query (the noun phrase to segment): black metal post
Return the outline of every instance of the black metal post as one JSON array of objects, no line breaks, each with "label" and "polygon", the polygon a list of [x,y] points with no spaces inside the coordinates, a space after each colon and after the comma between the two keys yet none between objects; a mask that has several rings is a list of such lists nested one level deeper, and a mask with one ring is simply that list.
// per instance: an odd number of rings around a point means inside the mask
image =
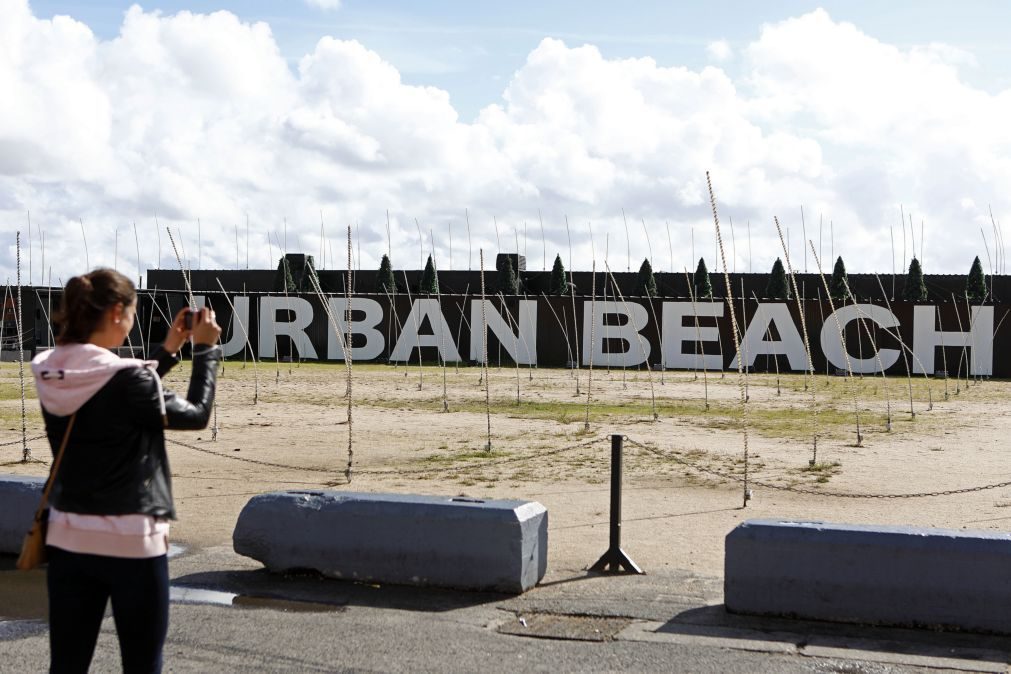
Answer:
[{"label": "black metal post", "polygon": [[621,548],[621,511],[622,457],[623,435],[613,434],[611,438],[611,473],[609,547],[604,554],[589,570],[595,572],[606,572],[617,573],[623,571],[639,575],[644,573],[627,555]]}]

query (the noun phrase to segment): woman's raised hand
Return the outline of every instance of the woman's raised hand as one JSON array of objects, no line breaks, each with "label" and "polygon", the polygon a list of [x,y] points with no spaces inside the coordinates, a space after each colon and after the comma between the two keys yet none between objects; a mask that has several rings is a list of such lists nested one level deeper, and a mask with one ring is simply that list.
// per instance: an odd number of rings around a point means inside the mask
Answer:
[{"label": "woman's raised hand", "polygon": [[176,315],[170,327],[167,335],[163,343],[163,347],[166,352],[173,354],[177,353],[190,336],[191,330],[186,324],[186,317],[191,310],[187,307],[183,307]]},{"label": "woman's raised hand", "polygon": [[194,343],[212,345],[217,343],[222,331],[221,327],[217,324],[215,312],[207,306],[193,313],[193,322],[192,335]]}]

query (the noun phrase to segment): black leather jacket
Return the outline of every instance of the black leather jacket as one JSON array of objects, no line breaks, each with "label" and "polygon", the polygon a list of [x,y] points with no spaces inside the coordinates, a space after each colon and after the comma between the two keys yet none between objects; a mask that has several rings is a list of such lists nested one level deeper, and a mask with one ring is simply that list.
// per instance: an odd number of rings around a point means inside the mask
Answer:
[{"label": "black leather jacket", "polygon": [[[185,399],[164,390],[167,425],[162,419],[154,374],[146,368],[130,368],[119,371],[79,409],[49,501],[53,507],[65,512],[102,515],[145,514],[163,518],[175,519],[171,487],[171,477],[163,429],[198,430],[207,427],[214,401],[217,367],[222,354],[219,346],[195,345],[190,386]],[[70,416],[59,417],[42,410],[48,437],[54,455],[61,444]],[[178,359],[159,348],[150,358],[158,361],[157,373],[161,377],[177,363]]]}]

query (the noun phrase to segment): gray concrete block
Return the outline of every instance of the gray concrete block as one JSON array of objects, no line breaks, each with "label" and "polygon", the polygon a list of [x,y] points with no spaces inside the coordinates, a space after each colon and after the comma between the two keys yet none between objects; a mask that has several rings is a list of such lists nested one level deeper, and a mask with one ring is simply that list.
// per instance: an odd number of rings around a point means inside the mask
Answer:
[{"label": "gray concrete block", "polygon": [[9,475],[0,475],[0,554],[19,554],[25,534],[29,531],[35,511],[38,506],[45,481],[45,478]]},{"label": "gray concrete block", "polygon": [[547,511],[540,503],[514,500],[487,500],[411,495],[354,493],[334,491],[289,491],[255,495],[241,511],[232,537],[236,553],[258,560],[273,572],[309,568],[329,577],[398,584],[438,586],[459,589],[518,593],[528,590],[543,578],[547,563]]},{"label": "gray concrete block", "polygon": [[1011,534],[1003,533],[896,526],[855,525],[773,520],[750,520],[736,527],[726,538],[725,561],[725,604],[733,612],[857,623],[955,629],[1011,634]]}]

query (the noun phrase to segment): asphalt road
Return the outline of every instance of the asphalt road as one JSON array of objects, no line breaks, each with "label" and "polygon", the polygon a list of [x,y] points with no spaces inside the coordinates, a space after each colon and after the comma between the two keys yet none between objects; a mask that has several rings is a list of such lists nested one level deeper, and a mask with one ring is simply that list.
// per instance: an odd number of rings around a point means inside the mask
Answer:
[{"label": "asphalt road", "polygon": [[[728,615],[720,604],[720,580],[671,571],[635,577],[605,577],[574,573],[518,597],[338,582],[311,576],[272,576],[224,547],[192,552],[172,560],[171,567],[178,601],[173,603],[166,653],[166,672],[319,672],[342,671],[395,672],[603,672],[608,671],[743,672],[828,672],[1009,671],[1011,638],[844,626],[798,621],[758,619]],[[45,671],[48,663],[48,640],[44,622],[0,622],[0,670],[15,672]],[[105,620],[92,671],[119,671],[118,647],[111,619]],[[213,589],[204,596],[192,588]]]}]

